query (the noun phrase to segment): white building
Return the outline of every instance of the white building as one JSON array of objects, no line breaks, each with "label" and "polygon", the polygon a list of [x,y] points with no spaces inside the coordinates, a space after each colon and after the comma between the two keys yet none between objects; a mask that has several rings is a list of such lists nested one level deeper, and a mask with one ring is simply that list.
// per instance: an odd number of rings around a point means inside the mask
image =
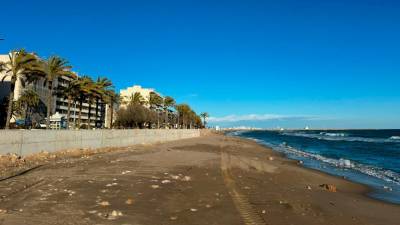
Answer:
[{"label": "white building", "polygon": [[[148,102],[150,97],[150,93],[153,92],[157,93],[154,89],[150,88],[144,88],[139,85],[134,85],[134,86],[123,89],[120,90],[120,96],[121,96],[123,101],[122,102],[121,106],[126,106],[126,104],[128,104],[132,96],[136,93],[140,93],[143,98],[144,98],[145,102]],[[148,107],[148,103],[143,104]]]},{"label": "white building", "polygon": [[[45,123],[46,113],[47,107],[47,97],[49,92],[48,87],[44,85],[44,80],[40,80],[34,84],[27,84],[24,88],[21,83],[18,79],[14,90],[14,100],[18,100],[18,99],[23,93],[27,89],[31,89],[35,91],[40,97],[40,101],[37,113],[42,117],[40,123]],[[96,104],[91,104],[91,110],[90,114],[92,127],[102,127],[106,127],[108,126],[100,123],[104,123],[107,117],[106,113],[108,106],[101,102],[100,103],[97,109],[97,118],[96,115]],[[52,103],[52,110],[51,115],[58,113],[57,115],[63,118],[67,118],[68,100],[54,95]],[[0,102],[1,104],[10,93],[10,77],[7,77],[4,82],[0,82]],[[74,122],[78,122],[79,112],[79,103],[71,103],[70,114],[70,126],[73,128]],[[89,105],[88,101],[84,101],[82,105],[81,125],[83,124],[88,125],[89,113]],[[67,86],[72,79],[64,76],[57,78],[59,79],[53,82],[54,86],[54,90],[61,86]],[[7,62],[9,59],[9,55],[0,55],[0,62]],[[0,81],[5,74],[1,72],[0,77]],[[10,122],[14,122],[18,118],[13,118]]]}]

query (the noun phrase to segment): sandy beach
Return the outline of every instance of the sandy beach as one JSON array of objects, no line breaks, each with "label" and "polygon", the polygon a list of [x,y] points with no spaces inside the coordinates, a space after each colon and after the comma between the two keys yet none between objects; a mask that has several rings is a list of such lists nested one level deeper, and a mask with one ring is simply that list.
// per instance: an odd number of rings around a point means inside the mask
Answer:
[{"label": "sandy beach", "polygon": [[[359,225],[400,225],[400,206],[375,200],[366,196],[368,189],[364,186],[302,167],[299,163],[285,158],[270,150],[252,141],[216,134],[202,137],[160,144],[135,146],[125,148],[65,153],[27,158],[19,167],[8,164],[2,167],[3,172],[0,184],[0,225],[79,224],[120,224],[129,225],[182,224],[233,225],[237,224],[306,225],[322,224]],[[7,169],[12,167],[13,174],[7,174]],[[24,172],[28,167],[34,169]]]}]

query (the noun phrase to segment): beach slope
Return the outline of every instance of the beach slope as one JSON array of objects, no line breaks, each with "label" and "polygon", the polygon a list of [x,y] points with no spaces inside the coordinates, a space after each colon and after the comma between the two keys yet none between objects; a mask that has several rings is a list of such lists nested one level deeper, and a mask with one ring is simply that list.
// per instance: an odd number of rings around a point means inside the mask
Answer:
[{"label": "beach slope", "polygon": [[283,158],[271,150],[248,140],[218,135],[211,135],[202,137],[161,144],[122,148],[95,154],[87,154],[73,157],[59,156],[45,162],[38,162],[41,166],[22,174],[0,181],[0,224],[14,225],[21,224],[123,224],[127,225],[180,224],[235,225],[235,224],[308,225],[321,224],[398,225],[400,220],[400,206],[386,203],[371,199],[364,195],[367,190],[364,186],[301,167],[296,162]]}]

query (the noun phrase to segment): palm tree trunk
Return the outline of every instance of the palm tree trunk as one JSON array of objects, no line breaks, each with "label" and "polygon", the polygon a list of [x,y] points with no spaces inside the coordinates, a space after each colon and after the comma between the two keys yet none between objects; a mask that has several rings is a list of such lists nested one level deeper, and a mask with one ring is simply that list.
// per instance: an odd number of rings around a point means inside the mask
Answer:
[{"label": "palm tree trunk", "polygon": [[97,128],[98,117],[99,109],[98,111],[99,105],[99,99],[100,98],[96,97],[96,104],[95,119],[95,127]]},{"label": "palm tree trunk", "polygon": [[52,81],[49,81],[49,92],[47,98],[47,114],[46,129],[50,129],[50,118],[52,107],[52,96],[53,88]]},{"label": "palm tree trunk", "polygon": [[114,111],[113,108],[114,110],[113,101],[111,101],[110,108],[111,108],[110,117],[110,129],[114,128],[113,127],[113,115]]},{"label": "palm tree trunk", "polygon": [[91,110],[92,106],[91,108],[92,104],[91,105],[92,101],[93,100],[89,99],[89,103],[88,116],[88,127],[87,125],[88,129],[91,129]]},{"label": "palm tree trunk", "polygon": [[7,111],[7,115],[5,129],[10,129],[10,121],[12,116],[13,108],[14,91],[15,85],[15,80],[12,80],[11,82],[9,98],[8,106]]},{"label": "palm tree trunk", "polygon": [[82,111],[83,99],[80,99],[79,105],[80,103],[79,108],[78,124],[78,129],[80,129],[81,125],[81,121]]},{"label": "palm tree trunk", "polygon": [[67,116],[67,129],[69,129],[70,117],[71,105],[72,97],[70,94],[68,97],[68,101]]}]

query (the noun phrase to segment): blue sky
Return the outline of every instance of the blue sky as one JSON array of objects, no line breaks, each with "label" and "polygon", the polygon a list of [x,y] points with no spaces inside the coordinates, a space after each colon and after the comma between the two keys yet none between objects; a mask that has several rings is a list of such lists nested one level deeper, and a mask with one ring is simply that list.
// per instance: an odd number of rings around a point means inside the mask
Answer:
[{"label": "blue sky", "polygon": [[83,1],[71,0],[63,4],[49,0],[37,1],[19,0],[3,2],[1,13],[3,20],[0,30],[0,37],[7,39],[0,42],[0,52],[5,53],[11,49],[22,48],[36,52],[45,57],[55,53],[69,60],[77,72],[94,76],[107,76],[112,79],[118,89],[136,84],[157,89],[160,93],[173,96],[180,102],[188,102],[197,112],[206,111],[212,115],[211,124],[226,126],[250,125],[260,127],[302,127],[307,126],[325,128],[400,128],[400,1],[369,0],[301,1],[294,0],[266,1],[215,1],[172,1],[135,1],[125,0],[103,1]]}]

